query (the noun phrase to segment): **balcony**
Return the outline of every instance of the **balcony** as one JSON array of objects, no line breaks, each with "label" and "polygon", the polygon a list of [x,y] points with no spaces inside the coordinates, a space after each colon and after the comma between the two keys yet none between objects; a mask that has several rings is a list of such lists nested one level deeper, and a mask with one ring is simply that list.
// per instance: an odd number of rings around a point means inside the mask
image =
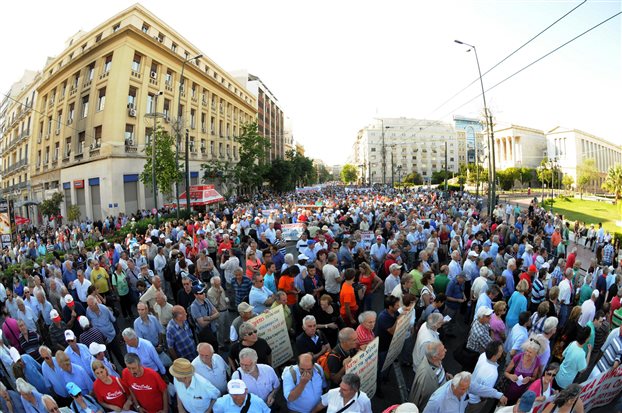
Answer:
[{"label": "balcony", "polygon": [[138,79],[141,79],[141,73],[137,71],[132,69],[131,72],[131,76]]},{"label": "balcony", "polygon": [[83,89],[85,89],[89,88],[92,83],[92,79],[89,79],[85,81],[83,85]]},{"label": "balcony", "polygon": [[134,141],[126,140],[125,145],[125,152],[128,153],[137,153],[138,151],[138,145],[133,142]]},{"label": "balcony", "polygon": [[109,71],[106,71],[102,73],[99,76],[99,80],[101,80],[109,76]]},{"label": "balcony", "polygon": [[69,93],[70,97],[75,95],[77,92],[77,86],[75,85],[73,86],[72,86]]}]

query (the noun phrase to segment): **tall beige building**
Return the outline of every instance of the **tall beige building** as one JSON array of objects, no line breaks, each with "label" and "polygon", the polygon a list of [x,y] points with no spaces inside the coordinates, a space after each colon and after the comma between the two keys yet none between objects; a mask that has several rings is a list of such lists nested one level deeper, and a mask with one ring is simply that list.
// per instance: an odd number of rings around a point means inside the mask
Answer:
[{"label": "tall beige building", "polygon": [[512,167],[522,167],[535,168],[539,166],[543,158],[547,146],[546,137],[543,131],[518,125],[508,125],[510,126],[499,127],[494,131],[495,153],[496,168],[501,170]]},{"label": "tall beige building", "polygon": [[[65,195],[64,211],[71,204],[79,205],[82,218],[98,219],[107,215],[153,208],[154,202],[151,185],[144,185],[138,180],[145,163],[144,149],[149,143],[156,122],[172,134],[181,108],[181,158],[189,150],[191,185],[202,180],[200,164],[215,160],[238,162],[240,149],[234,139],[243,124],[256,118],[256,98],[242,87],[235,79],[206,56],[194,59],[201,51],[141,5],[136,4],[107,20],[87,33],[80,32],[69,40],[64,51],[49,62],[43,70],[37,90],[38,96],[31,140],[29,163],[32,191],[39,201],[60,189]],[[186,130],[189,135],[189,147],[184,144]],[[160,114],[159,118],[145,116],[154,113]],[[158,206],[164,201],[160,195]]]},{"label": "tall beige building", "polygon": [[41,79],[40,73],[32,71],[25,71],[21,79],[12,85],[0,105],[0,146],[1,166],[0,171],[2,178],[2,182],[0,186],[2,197],[6,199],[12,199],[16,208],[16,214],[29,218],[33,222],[38,222],[35,209],[29,207],[32,196],[29,169],[29,148],[35,120],[35,113],[32,109],[36,103],[36,89]]}]

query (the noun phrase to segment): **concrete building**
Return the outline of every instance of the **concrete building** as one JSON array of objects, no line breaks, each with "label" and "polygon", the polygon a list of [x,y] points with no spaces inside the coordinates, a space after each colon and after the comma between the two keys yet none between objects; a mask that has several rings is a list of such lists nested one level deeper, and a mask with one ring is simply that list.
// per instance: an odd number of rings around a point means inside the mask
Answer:
[{"label": "concrete building", "polygon": [[535,168],[539,166],[545,154],[547,146],[547,140],[543,131],[513,124],[508,126],[497,126],[494,131],[495,153],[496,169],[501,170],[512,167],[522,167]]},{"label": "concrete building", "polygon": [[285,142],[284,117],[282,109],[277,99],[274,95],[258,76],[250,74],[246,71],[233,71],[231,73],[241,85],[253,94],[257,99],[257,113],[258,131],[260,135],[266,138],[270,141],[269,161],[276,159],[285,157]]},{"label": "concrete building", "polygon": [[32,108],[36,106],[37,96],[36,89],[40,81],[40,73],[26,70],[19,81],[13,84],[0,105],[0,156],[2,180],[0,186],[2,198],[14,200],[16,214],[31,219],[35,224],[39,221],[34,209],[28,206],[32,200],[29,166],[29,151],[30,139],[35,123],[35,114]]},{"label": "concrete building", "polygon": [[561,127],[557,127],[547,132],[546,136],[547,154],[559,164],[563,173],[569,175],[577,182],[578,172],[578,166],[587,159],[594,159],[596,167],[601,175],[592,185],[593,189],[599,190],[608,170],[611,166],[622,164],[622,147],[604,139],[576,129],[570,129]]},{"label": "concrete building", "polygon": [[385,118],[375,120],[369,125],[358,132],[353,147],[352,161],[361,171],[366,183],[381,183],[390,184],[399,180],[414,171],[420,173],[425,182],[429,182],[433,172],[445,170],[445,154],[447,154],[447,171],[452,172],[458,172],[460,163],[466,163],[466,132],[462,131],[457,132],[451,123],[432,120],[425,120],[406,118]]},{"label": "concrete building", "polygon": [[292,119],[285,115],[284,122],[284,127],[283,131],[284,139],[284,150],[285,154],[293,150],[295,151],[295,145],[293,129],[293,124]]},{"label": "concrete building", "polygon": [[485,129],[480,120],[472,118],[462,117],[464,116],[454,115],[453,117],[455,128],[457,132],[463,131],[466,144],[466,163],[471,164],[476,163],[476,157],[479,158],[480,164],[484,157]]},{"label": "concrete building", "polygon": [[[234,140],[242,124],[256,118],[257,99],[226,72],[207,57],[191,58],[202,53],[176,31],[139,4],[135,4],[86,33],[80,32],[68,40],[65,50],[50,61],[43,70],[38,89],[37,118],[33,125],[29,162],[32,190],[39,200],[49,195],[50,191],[62,190],[65,196],[63,215],[70,204],[79,205],[82,218],[98,219],[107,215],[153,208],[154,200],[150,185],[143,185],[138,178],[144,167],[144,148],[148,145],[156,122],[168,132],[173,133],[179,108],[182,115],[178,127],[189,134],[188,148],[181,139],[180,157],[189,150],[191,185],[201,181],[201,164],[212,161],[237,162],[239,158],[238,145]],[[162,115],[157,119],[144,116],[154,112]],[[163,201],[161,194],[158,205]]]}]

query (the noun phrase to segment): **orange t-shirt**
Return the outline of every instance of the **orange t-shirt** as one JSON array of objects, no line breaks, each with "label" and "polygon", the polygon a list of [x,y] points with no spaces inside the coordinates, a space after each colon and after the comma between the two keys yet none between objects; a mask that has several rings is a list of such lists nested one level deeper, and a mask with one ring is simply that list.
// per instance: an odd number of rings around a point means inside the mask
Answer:
[{"label": "orange t-shirt", "polygon": [[358,308],[353,287],[351,284],[344,282],[341,287],[340,296],[340,305],[341,303],[340,311],[341,317],[346,317],[345,304],[348,303],[350,308],[351,314],[354,316]]},{"label": "orange t-shirt", "polygon": [[292,305],[296,304],[297,300],[297,294],[291,291],[295,289],[295,278],[287,276],[281,276],[278,283],[278,289],[287,292],[287,304],[291,306]]}]

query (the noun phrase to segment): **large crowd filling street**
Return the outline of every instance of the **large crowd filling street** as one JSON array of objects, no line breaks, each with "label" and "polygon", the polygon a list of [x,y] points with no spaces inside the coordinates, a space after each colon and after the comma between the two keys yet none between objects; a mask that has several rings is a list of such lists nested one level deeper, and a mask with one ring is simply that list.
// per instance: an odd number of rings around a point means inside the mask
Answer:
[{"label": "large crowd filling street", "polygon": [[[161,219],[158,225],[139,225],[151,215],[147,210],[97,221],[21,228],[15,243],[1,252],[0,411],[13,413],[74,412],[86,413],[121,412],[157,413],[176,412],[314,412],[535,413],[583,413],[582,383],[617,369],[622,360],[622,256],[620,242],[598,222],[572,222],[543,208],[535,199],[525,206],[505,200],[487,209],[483,200],[467,192],[446,192],[433,188],[398,189],[327,186],[314,190],[283,194],[264,193],[193,212],[188,219]],[[260,330],[256,320],[276,309],[285,319],[280,332],[293,351],[284,363],[280,352]],[[370,351],[377,373],[363,376],[351,370],[358,353]],[[398,397],[393,381],[399,371],[407,371],[403,397]],[[118,233],[129,228],[126,238],[120,239]]]}]

